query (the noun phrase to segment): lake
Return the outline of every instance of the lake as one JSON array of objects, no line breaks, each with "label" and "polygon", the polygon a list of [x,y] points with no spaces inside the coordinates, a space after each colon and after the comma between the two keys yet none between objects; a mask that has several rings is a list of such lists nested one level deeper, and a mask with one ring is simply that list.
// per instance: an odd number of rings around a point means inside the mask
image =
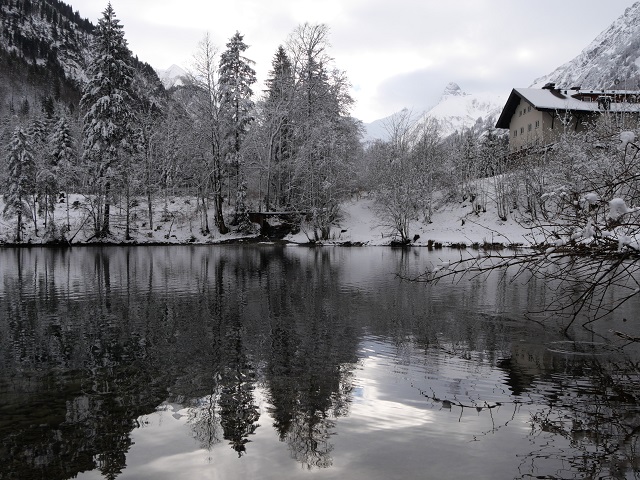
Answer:
[{"label": "lake", "polygon": [[577,325],[565,336],[557,319],[525,316],[549,301],[553,287],[531,277],[502,282],[498,275],[430,285],[402,280],[397,274],[413,275],[460,253],[422,249],[360,248],[311,248],[258,245],[244,246],[101,247],[0,249],[0,479],[281,479],[640,478],[640,356],[637,345],[611,333],[616,331],[639,337],[637,302],[592,325],[592,332]]}]

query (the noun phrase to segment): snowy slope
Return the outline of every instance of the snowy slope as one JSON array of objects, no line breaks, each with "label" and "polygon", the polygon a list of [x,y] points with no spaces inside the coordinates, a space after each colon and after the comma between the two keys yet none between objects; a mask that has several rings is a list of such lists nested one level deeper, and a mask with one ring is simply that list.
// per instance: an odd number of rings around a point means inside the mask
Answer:
[{"label": "snowy slope", "polygon": [[420,123],[424,122],[428,119],[437,119],[442,137],[446,137],[456,132],[473,127],[477,124],[493,124],[495,119],[500,113],[504,104],[504,98],[500,95],[483,93],[471,94],[466,93],[456,84],[452,82],[447,85],[438,104],[423,114]]},{"label": "snowy slope", "polygon": [[0,49],[43,67],[49,64],[61,69],[66,78],[81,84],[86,80],[85,70],[88,58],[88,52],[93,26],[88,20],[80,18],[77,12],[73,13],[71,7],[63,3],[53,4],[36,2],[28,4],[24,2],[0,2],[0,14],[6,20],[0,23]]},{"label": "snowy slope", "polygon": [[623,13],[616,21],[593,40],[577,57],[558,68],[550,74],[539,78],[534,81],[532,87],[539,88],[550,82],[556,83],[558,87],[565,88],[579,86],[585,89],[605,89],[609,88],[626,89],[640,89],[640,2],[636,2]]}]

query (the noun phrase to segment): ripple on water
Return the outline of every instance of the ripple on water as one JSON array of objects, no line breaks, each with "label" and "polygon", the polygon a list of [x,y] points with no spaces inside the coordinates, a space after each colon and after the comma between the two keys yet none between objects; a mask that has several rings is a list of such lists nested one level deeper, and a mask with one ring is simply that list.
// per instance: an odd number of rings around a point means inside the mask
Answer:
[{"label": "ripple on water", "polygon": [[567,355],[580,356],[591,356],[608,355],[617,352],[618,348],[613,345],[601,342],[583,341],[554,341],[547,346],[547,350],[554,353]]},{"label": "ripple on water", "polygon": [[[396,344],[382,338],[369,336],[363,339],[359,353],[362,369],[358,370],[361,376],[367,376],[378,385],[392,383],[399,387],[394,391],[387,392],[386,396],[403,395],[413,397],[411,401],[422,401],[427,408],[450,408],[454,406],[473,408],[483,408],[509,401],[512,395],[505,381],[505,372],[485,360],[480,360],[481,355],[462,356],[443,348],[422,348],[412,341]],[[364,384],[361,379],[358,384]]]}]

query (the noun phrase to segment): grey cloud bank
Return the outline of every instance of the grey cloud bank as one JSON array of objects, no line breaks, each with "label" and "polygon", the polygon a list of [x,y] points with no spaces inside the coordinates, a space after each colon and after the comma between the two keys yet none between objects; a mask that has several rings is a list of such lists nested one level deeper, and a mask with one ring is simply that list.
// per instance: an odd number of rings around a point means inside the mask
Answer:
[{"label": "grey cloud bank", "polygon": [[[172,63],[187,67],[199,41],[208,30],[215,44],[223,48],[230,37],[239,29],[249,46],[247,56],[255,61],[259,82],[266,78],[276,49],[297,25],[304,22],[329,24],[331,31],[332,54],[338,68],[345,70],[354,87],[354,116],[368,122],[388,115],[404,107],[419,109],[434,103],[449,81],[454,81],[468,92],[492,92],[506,95],[512,87],[524,87],[574,57],[634,2],[627,0],[609,0],[606,5],[596,0],[556,2],[548,0],[529,3],[500,0],[459,0],[454,2],[399,0],[395,2],[354,0],[280,0],[265,2],[258,0],[240,0],[222,3],[199,0],[184,2],[173,0],[112,0],[112,5],[123,25],[131,50],[142,59],[157,68],[168,68]],[[106,6],[106,0],[74,0],[71,6],[95,23]]]}]

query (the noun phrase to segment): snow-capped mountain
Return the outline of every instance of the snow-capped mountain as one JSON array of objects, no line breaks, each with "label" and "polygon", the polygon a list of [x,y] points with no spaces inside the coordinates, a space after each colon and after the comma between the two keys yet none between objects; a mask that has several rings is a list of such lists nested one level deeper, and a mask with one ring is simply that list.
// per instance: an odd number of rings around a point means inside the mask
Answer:
[{"label": "snow-capped mountain", "polygon": [[376,140],[381,140],[385,141],[389,139],[391,135],[390,130],[395,123],[404,122],[411,124],[415,123],[423,114],[422,112],[415,112],[405,108],[399,111],[389,116],[364,125],[365,129],[363,137],[363,141],[366,143],[374,142]]},{"label": "snow-capped mountain", "polygon": [[177,86],[183,85],[183,77],[187,75],[187,73],[184,69],[177,65],[173,64],[168,69],[162,70],[156,70],[157,74],[165,88],[168,89],[172,87]]},{"label": "snow-capped mountain", "polygon": [[561,66],[551,73],[535,80],[531,87],[539,88],[550,82],[556,83],[557,87],[566,88],[578,86],[584,89],[607,89],[611,88],[635,90],[640,88],[640,2],[636,2],[630,7],[610,26],[599,35],[574,59]]},{"label": "snow-capped mountain", "polygon": [[471,128],[478,124],[493,123],[493,119],[499,115],[504,105],[504,98],[500,95],[485,93],[470,94],[465,92],[455,83],[451,82],[446,87],[438,104],[423,114],[418,124],[430,119],[436,120],[442,137],[446,137],[456,132]]},{"label": "snow-capped mountain", "polygon": [[[505,99],[500,95],[485,93],[473,94],[465,93],[456,83],[452,82],[446,86],[438,103],[434,106],[421,113],[409,113],[411,122],[416,124],[416,129],[423,123],[430,119],[437,120],[441,137],[446,137],[458,131],[474,127],[479,123],[483,125],[492,124],[503,108]],[[364,141],[385,140],[389,138],[388,126],[400,118],[406,120],[408,110],[404,109],[390,116],[365,125]]]}]

